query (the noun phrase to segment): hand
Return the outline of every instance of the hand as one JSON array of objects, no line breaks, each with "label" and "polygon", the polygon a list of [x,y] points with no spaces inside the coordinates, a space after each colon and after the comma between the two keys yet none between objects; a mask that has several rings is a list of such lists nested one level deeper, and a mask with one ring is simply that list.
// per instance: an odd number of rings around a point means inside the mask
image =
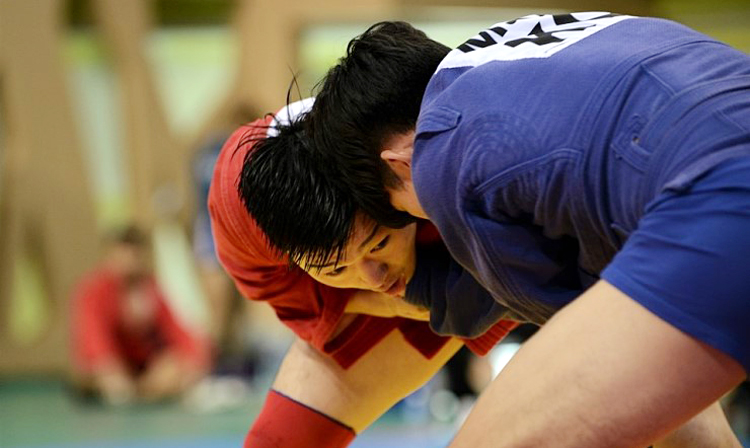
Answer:
[{"label": "hand", "polygon": [[114,406],[126,405],[130,403],[134,400],[136,392],[134,383],[130,377],[122,367],[115,363],[100,367],[94,376],[94,383],[107,404]]},{"label": "hand", "polygon": [[383,293],[373,291],[361,290],[355,293],[349,300],[346,307],[346,312],[351,313],[364,314],[382,317],[402,317],[415,320],[424,321],[429,321],[429,309],[411,304],[400,298],[393,297]]},{"label": "hand", "polygon": [[185,379],[189,376],[185,370],[185,366],[177,355],[173,353],[168,352],[161,355],[153,361],[146,371],[141,377],[138,383],[139,393],[142,399],[148,400],[157,400],[176,395],[183,391],[187,385]]}]

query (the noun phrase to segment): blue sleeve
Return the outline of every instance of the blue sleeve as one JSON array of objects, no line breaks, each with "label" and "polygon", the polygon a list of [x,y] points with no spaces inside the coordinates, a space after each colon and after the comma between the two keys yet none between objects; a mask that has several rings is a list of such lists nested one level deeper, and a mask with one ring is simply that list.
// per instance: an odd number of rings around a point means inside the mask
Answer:
[{"label": "blue sleeve", "polygon": [[[537,323],[543,323],[554,311],[575,298],[584,290],[576,258],[578,250],[576,241],[569,237],[548,237],[539,223],[555,213],[545,207],[564,203],[566,198],[551,198],[548,203],[538,196],[540,191],[555,190],[548,184],[560,181],[555,173],[563,173],[565,163],[575,162],[576,153],[568,151],[545,151],[535,143],[533,128],[513,115],[486,111],[473,121],[448,107],[434,107],[419,120],[412,164],[413,181],[420,203],[431,220],[439,230],[454,259],[492,293],[493,298],[525,319]],[[448,313],[456,309],[445,306]]]},{"label": "blue sleeve", "polygon": [[441,245],[420,246],[417,251],[417,263],[415,272],[407,287],[405,301],[430,308],[430,328],[438,334],[472,338],[480,336],[501,319],[509,319],[507,308],[498,303],[472,276],[453,260],[446,248]]}]

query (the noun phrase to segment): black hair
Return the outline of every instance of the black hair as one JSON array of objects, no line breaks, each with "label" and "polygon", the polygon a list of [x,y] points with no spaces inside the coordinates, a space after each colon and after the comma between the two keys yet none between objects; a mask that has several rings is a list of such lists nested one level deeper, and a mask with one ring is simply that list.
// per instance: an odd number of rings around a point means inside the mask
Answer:
[{"label": "black hair", "polygon": [[349,43],[346,54],[317,87],[318,91],[311,114],[310,131],[316,150],[333,160],[340,173],[341,179],[359,207],[379,223],[389,227],[400,228],[414,221],[413,217],[392,207],[386,187],[399,187],[400,181],[380,155],[386,140],[394,134],[407,132],[415,128],[424,92],[431,77],[450,50],[447,46],[428,38],[425,33],[404,22],[381,22],[372,26]]},{"label": "black hair", "polygon": [[333,172],[326,168],[326,162],[318,152],[312,150],[305,131],[305,116],[293,120],[288,124],[276,124],[277,135],[246,141],[240,144],[252,144],[253,148],[246,154],[238,185],[239,194],[248,211],[265,235],[269,243],[282,254],[288,255],[290,262],[300,264],[304,261],[303,268],[327,263],[332,256],[338,262],[352,231],[357,208],[351,195],[346,194]]},{"label": "black hair", "polygon": [[333,261],[337,264],[352,233],[357,213],[362,211],[387,227],[400,228],[414,221],[414,217],[392,208],[386,186],[398,186],[398,178],[380,158],[382,143],[393,133],[410,131],[415,126],[423,94],[429,79],[450,49],[430,39],[422,32],[403,22],[382,22],[374,25],[349,43],[345,57],[330,70],[322,83],[311,113],[295,118],[288,124],[276,125],[277,135],[244,141],[239,145],[252,144],[253,148],[246,154],[238,185],[239,194],[247,209],[274,248],[289,257],[289,261],[299,264],[304,261],[307,268]]}]

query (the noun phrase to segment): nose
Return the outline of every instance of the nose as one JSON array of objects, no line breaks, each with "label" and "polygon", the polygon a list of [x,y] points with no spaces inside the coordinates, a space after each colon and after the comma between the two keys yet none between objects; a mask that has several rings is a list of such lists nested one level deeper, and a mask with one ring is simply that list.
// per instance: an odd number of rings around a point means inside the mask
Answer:
[{"label": "nose", "polygon": [[360,276],[363,282],[371,289],[377,290],[388,285],[383,285],[387,278],[388,272],[388,265],[381,261],[365,257],[361,261],[360,272]]}]

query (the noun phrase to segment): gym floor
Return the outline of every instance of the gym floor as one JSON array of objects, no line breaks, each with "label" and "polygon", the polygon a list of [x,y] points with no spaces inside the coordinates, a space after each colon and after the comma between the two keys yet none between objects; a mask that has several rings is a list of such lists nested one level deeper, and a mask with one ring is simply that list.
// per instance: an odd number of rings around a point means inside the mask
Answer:
[{"label": "gym floor", "polygon": [[[94,403],[88,403],[74,397],[62,382],[44,380],[0,381],[0,448],[239,448],[249,426],[262,405],[263,393],[251,394],[246,404],[227,410],[208,413],[191,410],[177,404],[143,405],[119,409],[108,409]],[[352,448],[425,448],[446,446],[454,432],[454,426],[405,418],[398,408],[385,415],[352,444]]]},{"label": "gym floor", "polygon": [[[86,402],[74,397],[62,382],[47,380],[0,380],[0,448],[237,448],[241,446],[245,433],[262,405],[263,393],[250,394],[243,404],[224,411],[200,412],[176,404],[142,405],[119,409],[107,409],[98,404]],[[407,411],[402,403],[385,415],[352,443],[351,448],[431,448],[446,447],[456,429],[455,423],[439,423]],[[750,448],[750,440],[746,439],[743,446]]]}]

